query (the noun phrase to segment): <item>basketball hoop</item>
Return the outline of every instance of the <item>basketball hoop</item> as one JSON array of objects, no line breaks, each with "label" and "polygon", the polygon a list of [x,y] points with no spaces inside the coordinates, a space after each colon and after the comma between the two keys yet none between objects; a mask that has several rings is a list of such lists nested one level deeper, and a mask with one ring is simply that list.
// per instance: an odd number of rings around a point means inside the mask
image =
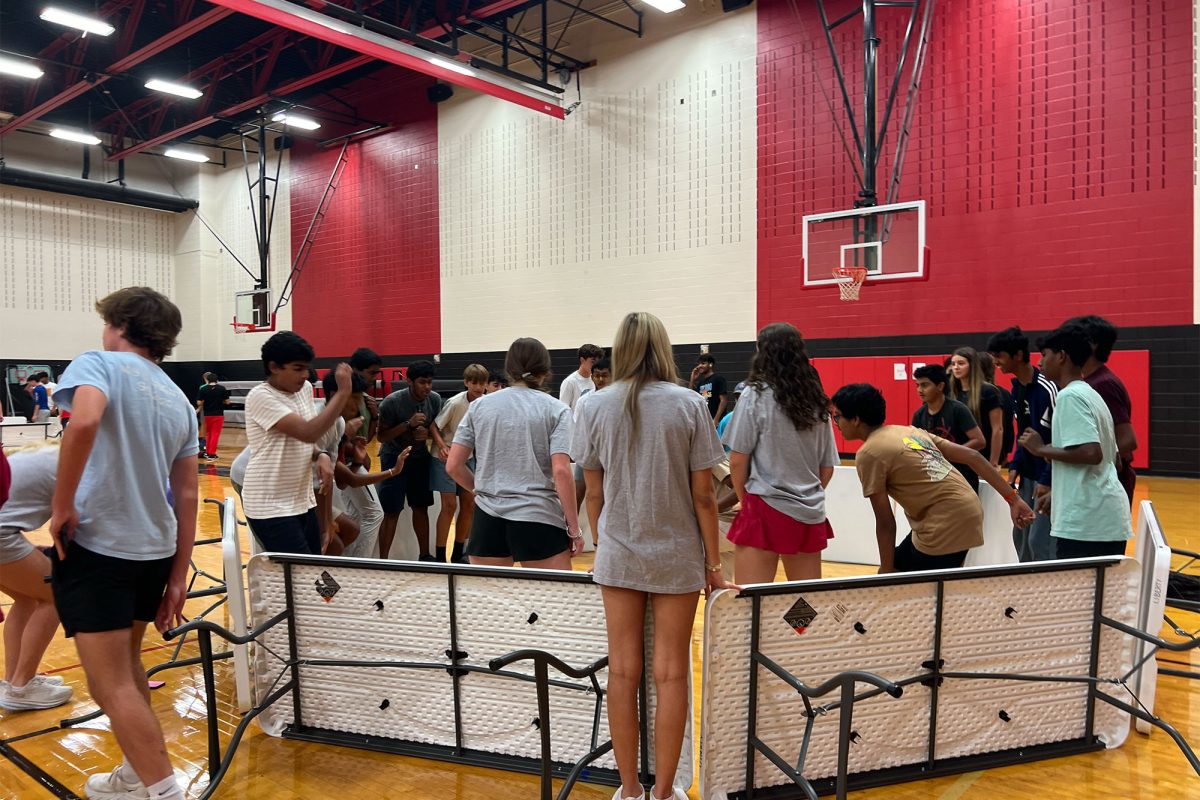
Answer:
[{"label": "basketball hoop", "polygon": [[859,300],[861,287],[868,273],[867,268],[850,266],[834,268],[833,275],[837,282],[841,301],[855,301]]},{"label": "basketball hoop", "polygon": [[237,321],[230,323],[234,330],[235,335],[245,334],[251,332],[255,329],[255,325],[252,323],[241,323]]}]

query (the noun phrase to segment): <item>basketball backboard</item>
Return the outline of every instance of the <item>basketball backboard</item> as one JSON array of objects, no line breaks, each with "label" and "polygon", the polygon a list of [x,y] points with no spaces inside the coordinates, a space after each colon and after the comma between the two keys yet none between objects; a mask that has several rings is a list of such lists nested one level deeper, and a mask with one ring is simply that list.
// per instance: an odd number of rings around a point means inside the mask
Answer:
[{"label": "basketball backboard", "polygon": [[270,288],[239,292],[235,293],[235,310],[234,319],[232,324],[236,333],[241,333],[274,331],[275,327],[274,307],[272,303],[272,293]]},{"label": "basketball backboard", "polygon": [[834,285],[840,281],[833,273],[840,268],[862,267],[867,269],[866,281],[909,279],[922,279],[926,276],[925,225],[925,201],[914,201],[803,216],[803,265],[805,286]]}]

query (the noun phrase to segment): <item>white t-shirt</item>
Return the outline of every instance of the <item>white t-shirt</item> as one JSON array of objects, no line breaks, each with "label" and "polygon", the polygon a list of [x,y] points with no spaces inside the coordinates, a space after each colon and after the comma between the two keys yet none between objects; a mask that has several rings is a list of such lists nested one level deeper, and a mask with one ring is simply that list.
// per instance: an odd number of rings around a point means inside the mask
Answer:
[{"label": "white t-shirt", "polygon": [[254,387],[247,396],[245,407],[247,441],[251,453],[243,485],[242,501],[246,517],[253,519],[266,519],[302,515],[316,505],[312,484],[312,469],[314,445],[286,435],[273,426],[290,414],[297,414],[307,421],[317,415],[311,384],[305,382],[297,393],[279,391],[265,382]]},{"label": "white t-shirt", "polygon": [[584,377],[576,370],[561,382],[559,394],[559,399],[573,410],[579,399],[585,395],[596,390],[593,380],[589,377]]}]

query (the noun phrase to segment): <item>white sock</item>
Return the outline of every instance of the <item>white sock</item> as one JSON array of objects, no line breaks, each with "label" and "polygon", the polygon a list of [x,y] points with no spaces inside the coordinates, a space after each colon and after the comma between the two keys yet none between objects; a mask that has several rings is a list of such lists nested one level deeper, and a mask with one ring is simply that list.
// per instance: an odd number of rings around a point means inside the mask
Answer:
[{"label": "white sock", "polygon": [[183,800],[183,795],[176,781],[174,774],[169,775],[169,776],[154,784],[146,787],[148,795],[153,800]]}]

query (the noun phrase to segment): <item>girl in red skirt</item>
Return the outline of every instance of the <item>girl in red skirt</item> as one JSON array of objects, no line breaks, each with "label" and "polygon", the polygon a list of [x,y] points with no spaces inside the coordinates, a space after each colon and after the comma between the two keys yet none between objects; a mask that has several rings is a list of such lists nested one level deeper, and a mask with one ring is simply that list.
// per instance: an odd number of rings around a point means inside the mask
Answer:
[{"label": "girl in red skirt", "polygon": [[742,507],[727,536],[735,546],[735,582],[741,584],[773,582],[780,560],[789,581],[821,578],[821,554],[833,533],[825,512],[825,490],[839,461],[825,394],[816,369],[810,364],[800,332],[790,324],[776,323],[761,329],[746,386],[723,438],[730,451],[731,476]]}]

